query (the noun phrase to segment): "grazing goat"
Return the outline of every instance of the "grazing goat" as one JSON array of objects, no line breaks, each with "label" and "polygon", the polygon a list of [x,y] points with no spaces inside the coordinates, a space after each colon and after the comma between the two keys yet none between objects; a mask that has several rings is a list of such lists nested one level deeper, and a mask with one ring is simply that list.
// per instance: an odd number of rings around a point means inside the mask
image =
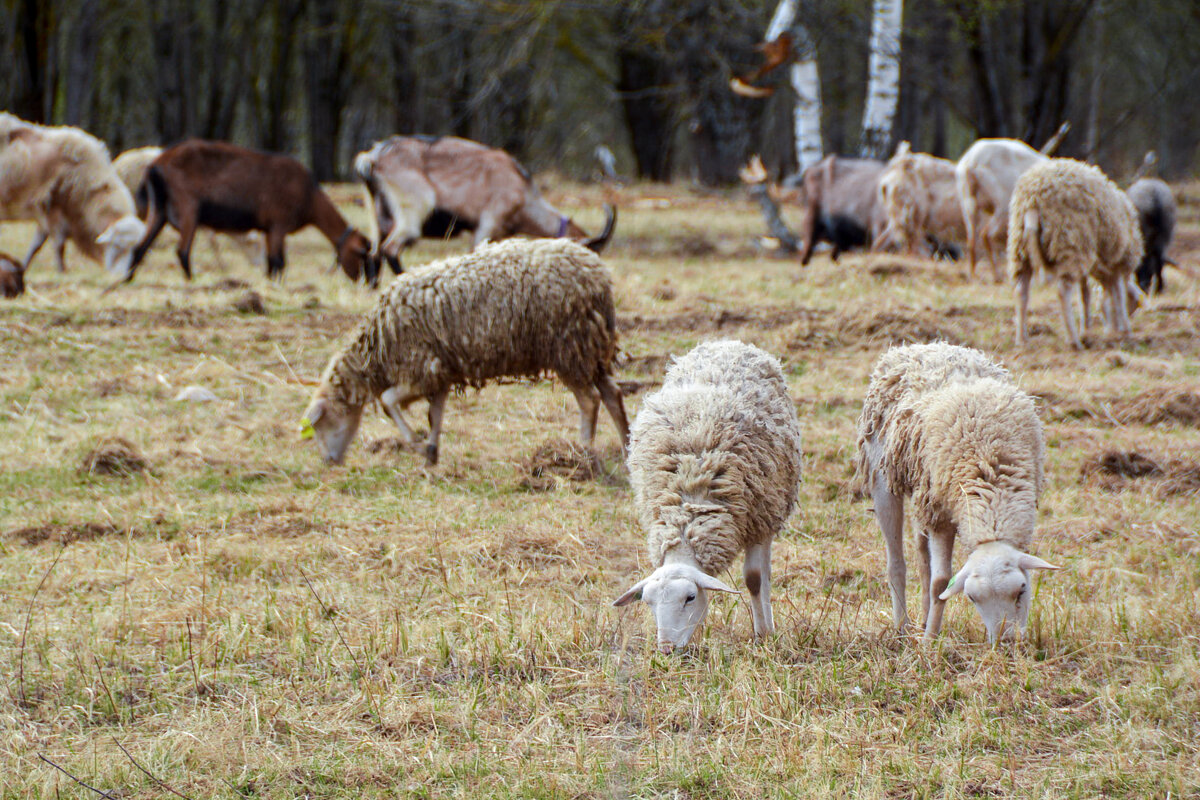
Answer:
[{"label": "grazing goat", "polygon": [[1016,182],[1025,171],[1036,164],[1045,161],[1046,157],[1025,143],[1010,139],[981,139],[974,143],[959,160],[956,167],[956,179],[966,231],[970,277],[975,277],[979,238],[983,240],[995,281],[1000,283],[1002,275],[997,254],[1005,251],[1007,238],[1009,202]]},{"label": "grazing goat", "polygon": [[841,252],[856,247],[869,246],[883,231],[886,220],[879,197],[879,182],[885,168],[884,161],[828,156],[804,171],[797,181],[804,213],[800,231],[803,242],[801,250],[801,265],[807,265],[817,243],[825,239],[833,244],[831,258],[836,261]]},{"label": "grazing goat", "polygon": [[615,210],[606,205],[606,223],[601,235],[589,238],[586,232],[542,198],[528,171],[507,152],[457,137],[392,137],[357,155],[354,170],[365,186],[366,198],[376,225],[376,253],[384,258],[395,273],[400,274],[402,251],[422,237],[447,238],[464,231],[474,231],[473,248],[487,240],[499,240],[518,235],[548,238],[570,238],[599,254],[607,243],[615,226]]},{"label": "grazing goat", "polygon": [[335,247],[338,262],[351,281],[362,275],[374,286],[379,272],[366,237],[348,224],[306,168],[292,157],[256,151],[223,142],[189,140],[166,150],[147,168],[146,177],[138,192],[139,202],[146,202],[148,231],[134,254],[134,260],[126,280],[131,280],[137,267],[168,220],[181,233],[177,252],[186,278],[191,279],[190,248],[199,225],[223,232],[264,231],[267,238],[267,273],[269,278],[281,279],[285,266],[284,237],[308,225],[315,225]]},{"label": "grazing goat", "polygon": [[10,114],[0,112],[0,220],[35,220],[37,227],[34,240],[22,266],[25,270],[47,239],[53,236],[58,269],[65,272],[64,252],[67,240],[72,241],[87,258],[103,263],[107,270],[123,276],[129,268],[133,250],[146,229],[134,213],[133,198],[115,173],[104,143],[77,128],[44,126],[27,123]]},{"label": "grazing goat", "polygon": [[1162,274],[1166,260],[1166,252],[1171,242],[1176,221],[1177,211],[1176,203],[1170,188],[1165,182],[1154,178],[1144,178],[1137,180],[1126,192],[1137,211],[1144,244],[1143,258],[1136,270],[1137,283],[1144,292],[1152,291],[1160,293],[1165,289]]}]

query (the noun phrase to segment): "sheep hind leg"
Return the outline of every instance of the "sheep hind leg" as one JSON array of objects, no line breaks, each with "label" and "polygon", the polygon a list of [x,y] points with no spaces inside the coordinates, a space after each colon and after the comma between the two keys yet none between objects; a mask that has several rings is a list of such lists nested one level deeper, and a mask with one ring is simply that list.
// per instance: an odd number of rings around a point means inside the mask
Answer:
[{"label": "sheep hind leg", "polygon": [[1015,326],[1016,330],[1015,335],[1017,346],[1024,346],[1028,342],[1027,326],[1028,308],[1032,275],[1032,270],[1023,270],[1016,275],[1014,288],[1016,299]]},{"label": "sheep hind leg", "polygon": [[623,452],[627,452],[629,433],[629,427],[621,392],[610,376],[604,374],[595,383],[595,387],[598,391],[605,407],[617,428],[621,439]]},{"label": "sheep hind leg", "polygon": [[435,466],[438,462],[438,448],[445,404],[448,396],[448,390],[443,390],[429,397],[429,404],[428,417],[430,428],[425,451],[427,466]]},{"label": "sheep hind leg", "polygon": [[1085,277],[1080,283],[1080,297],[1082,308],[1082,322],[1083,332],[1087,333],[1091,323],[1090,304],[1090,281]]},{"label": "sheep hind leg", "polygon": [[873,480],[872,493],[875,515],[880,526],[884,541],[887,560],[888,579],[891,591],[894,621],[898,631],[905,632],[908,623],[906,607],[906,568],[903,545],[903,500],[889,491],[882,473],[876,472]]},{"label": "sheep hind leg", "polygon": [[923,630],[928,623],[931,599],[930,595],[931,567],[930,559],[929,538],[927,532],[923,531],[917,537],[919,564],[919,573],[922,590],[922,610],[921,625]]},{"label": "sheep hind leg", "polygon": [[748,546],[745,554],[743,574],[750,596],[750,601],[755,637],[760,638],[767,637],[774,633],[773,619],[770,598],[770,586],[771,568],[770,563],[771,539],[764,543]]}]

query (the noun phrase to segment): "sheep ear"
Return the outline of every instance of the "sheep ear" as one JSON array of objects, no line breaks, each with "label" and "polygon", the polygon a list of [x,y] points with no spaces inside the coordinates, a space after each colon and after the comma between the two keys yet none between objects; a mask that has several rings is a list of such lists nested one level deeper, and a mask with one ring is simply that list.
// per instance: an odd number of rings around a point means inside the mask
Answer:
[{"label": "sheep ear", "polygon": [[731,587],[717,578],[700,572],[696,580],[697,585],[704,589],[714,591],[718,591],[737,594],[738,590]]},{"label": "sheep ear", "polygon": [[957,574],[952,577],[949,584],[945,590],[939,595],[939,599],[944,601],[949,599],[949,598],[962,592],[970,565],[968,564],[963,567]]},{"label": "sheep ear", "polygon": [[636,600],[641,600],[643,589],[650,578],[645,578],[638,582],[613,602],[612,606],[619,607],[623,607]]},{"label": "sheep ear", "polygon": [[1018,559],[1017,564],[1021,569],[1026,570],[1044,569],[1049,570],[1057,570],[1061,568],[1051,564],[1036,556],[1030,554],[1022,553]]}]

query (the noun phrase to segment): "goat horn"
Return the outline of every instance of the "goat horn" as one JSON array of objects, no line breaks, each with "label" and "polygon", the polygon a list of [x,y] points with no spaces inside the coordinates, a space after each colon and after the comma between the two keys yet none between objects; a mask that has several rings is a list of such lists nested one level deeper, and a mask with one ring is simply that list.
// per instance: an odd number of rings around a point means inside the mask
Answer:
[{"label": "goat horn", "polygon": [[601,253],[611,237],[615,226],[617,214],[615,208],[612,204],[606,203],[605,208],[606,219],[604,227],[602,231],[598,236],[587,239],[582,244],[598,254]]}]

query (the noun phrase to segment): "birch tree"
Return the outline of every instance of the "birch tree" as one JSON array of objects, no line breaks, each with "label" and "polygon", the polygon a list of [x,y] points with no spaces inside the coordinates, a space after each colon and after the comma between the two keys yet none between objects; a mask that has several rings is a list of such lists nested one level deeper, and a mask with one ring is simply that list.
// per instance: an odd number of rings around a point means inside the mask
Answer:
[{"label": "birch tree", "polygon": [[890,141],[898,101],[901,48],[902,0],[875,0],[874,4],[868,75],[867,97],[863,120],[863,134],[862,155],[869,157],[884,158]]},{"label": "birch tree", "polygon": [[797,163],[799,172],[820,160],[823,154],[821,131],[821,109],[820,86],[815,43],[804,26],[796,21],[798,0],[782,0],[777,6],[764,38],[766,42],[773,42],[786,32],[792,37],[795,59],[789,68],[789,80],[796,96],[793,112],[794,139]]}]

